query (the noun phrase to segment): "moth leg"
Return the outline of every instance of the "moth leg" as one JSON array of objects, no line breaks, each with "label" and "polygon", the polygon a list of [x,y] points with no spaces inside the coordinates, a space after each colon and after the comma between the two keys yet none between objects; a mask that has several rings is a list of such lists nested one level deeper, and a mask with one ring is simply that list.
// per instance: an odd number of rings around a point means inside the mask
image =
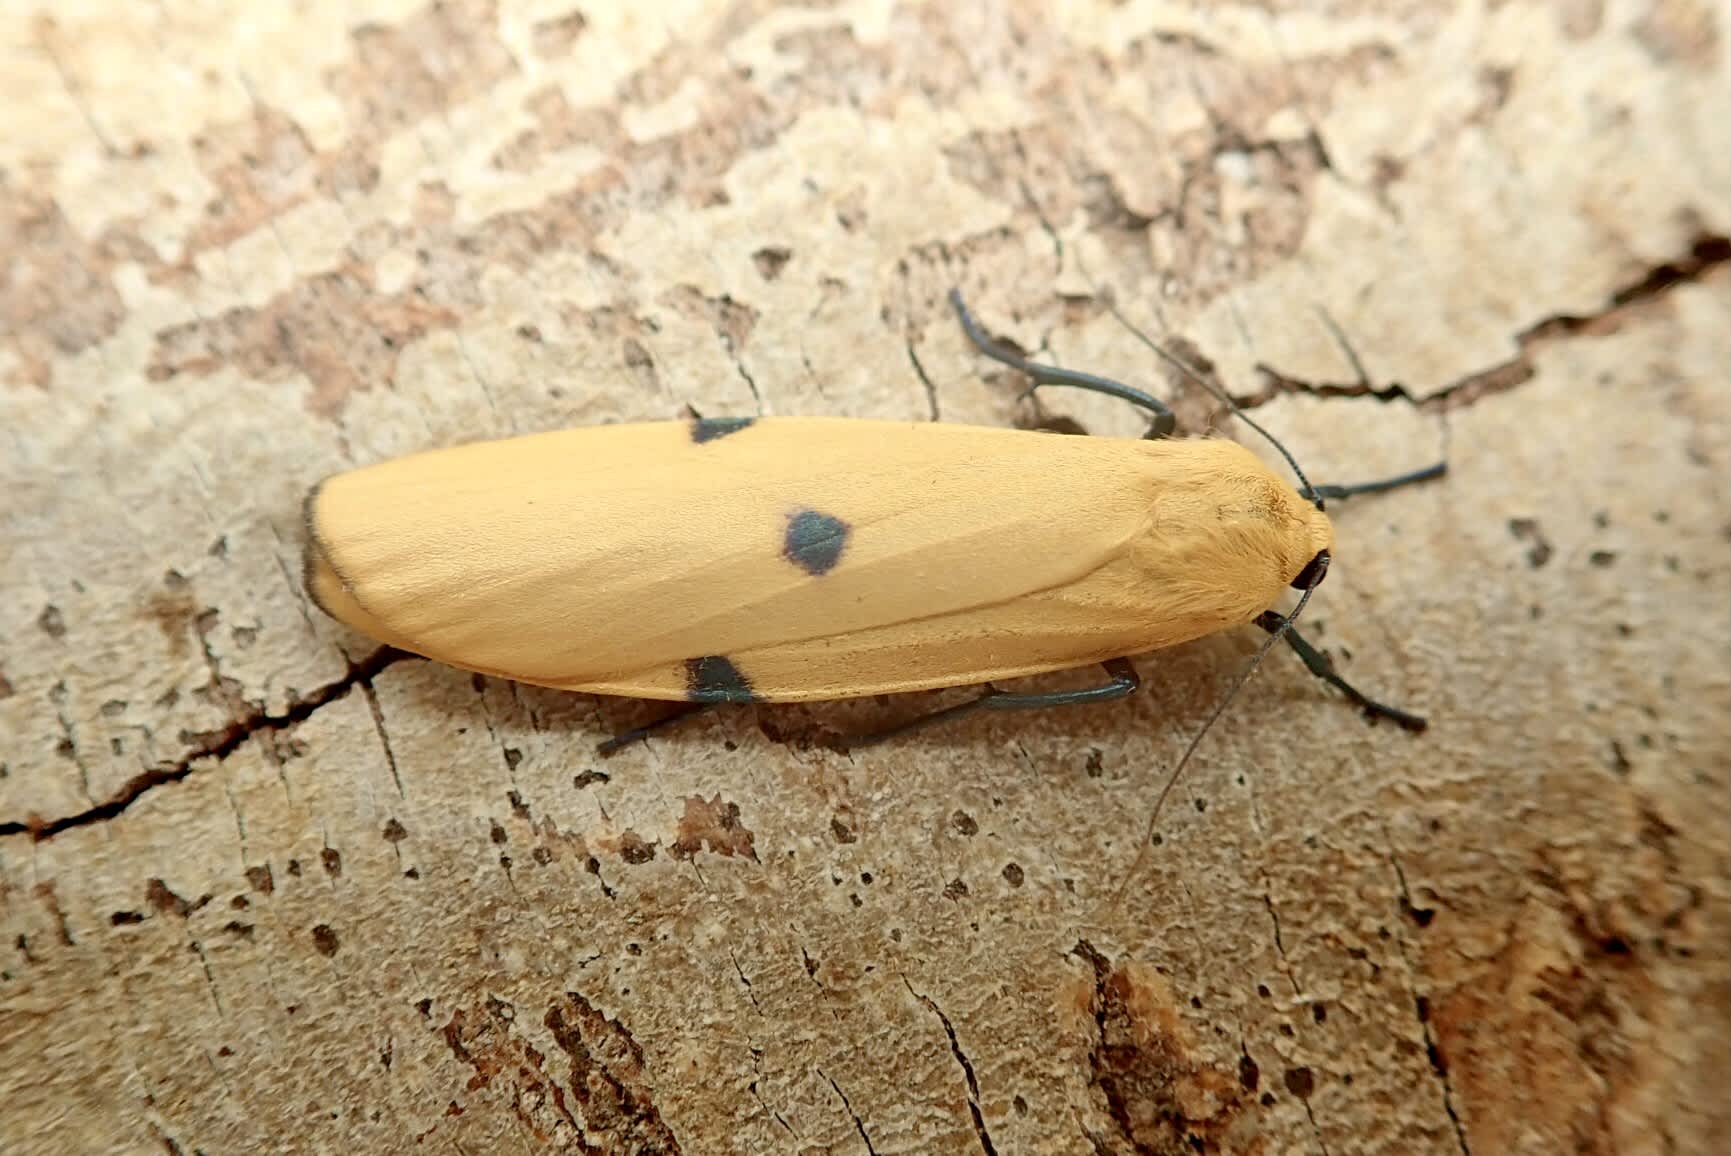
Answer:
[{"label": "moth leg", "polygon": [[1170,436],[1176,428],[1176,415],[1163,401],[1143,391],[1119,382],[1083,372],[1033,363],[1001,347],[985,334],[965,306],[958,290],[951,289],[949,299],[969,340],[983,354],[1028,375],[1034,382],[1028,394],[1045,385],[1068,386],[1117,397],[1152,413],[1154,418],[1145,438],[1154,439]]},{"label": "moth leg", "polygon": [[[1422,717],[1373,700],[1348,683],[1337,673],[1331,660],[1288,626],[1283,636],[1312,674],[1340,690],[1370,718],[1385,717],[1407,730],[1416,733],[1426,729],[1427,721]],[[1256,619],[1256,625],[1271,633],[1278,631],[1287,619],[1273,611],[1266,611]]]},{"label": "moth leg", "polygon": [[1135,692],[1140,685],[1139,677],[1128,659],[1118,658],[1101,664],[1111,677],[1109,682],[1099,686],[1070,691],[1024,694],[990,690],[973,700],[923,715],[887,730],[847,740],[848,749],[862,748],[983,710],[1014,710],[1100,703],[1123,698]]},{"label": "moth leg", "polygon": [[626,746],[642,740],[671,725],[711,709],[719,704],[715,702],[685,703],[665,716],[642,725],[619,733],[597,744],[597,753],[603,757],[611,755]]},{"label": "moth leg", "polygon": [[1447,471],[1447,462],[1439,462],[1428,467],[1376,481],[1347,485],[1323,485],[1312,487],[1315,495],[1324,499],[1343,499],[1354,495],[1383,492],[1434,479],[1445,475]]}]

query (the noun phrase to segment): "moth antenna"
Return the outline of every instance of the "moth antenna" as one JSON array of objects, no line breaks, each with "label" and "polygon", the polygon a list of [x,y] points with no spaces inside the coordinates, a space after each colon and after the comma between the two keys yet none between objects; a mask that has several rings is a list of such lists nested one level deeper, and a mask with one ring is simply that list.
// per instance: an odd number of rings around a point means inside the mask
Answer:
[{"label": "moth antenna", "polygon": [[1359,385],[1368,387],[1372,385],[1372,380],[1363,362],[1344,331],[1324,306],[1318,304],[1314,309],[1333,337],[1338,347],[1354,370]]},{"label": "moth antenna", "polygon": [[1325,508],[1323,499],[1315,490],[1293,456],[1281,442],[1247,414],[1228,393],[1209,381],[1201,371],[1151,339],[1120,310],[1110,294],[1106,293],[1100,296],[1114,318],[1141,343],[1190,381],[1200,386],[1225,405],[1234,417],[1243,422],[1266,440],[1284,459],[1299,481],[1302,494],[1320,510]]},{"label": "moth antenna", "polygon": [[1148,821],[1144,845],[1153,837],[1158,820],[1168,797],[1177,784],[1202,741],[1262,663],[1270,651],[1283,637],[1304,610],[1323,574],[1319,573],[1304,590],[1292,613],[1284,617],[1279,627],[1270,633],[1246,668],[1242,671],[1191,739],[1158,795]]}]

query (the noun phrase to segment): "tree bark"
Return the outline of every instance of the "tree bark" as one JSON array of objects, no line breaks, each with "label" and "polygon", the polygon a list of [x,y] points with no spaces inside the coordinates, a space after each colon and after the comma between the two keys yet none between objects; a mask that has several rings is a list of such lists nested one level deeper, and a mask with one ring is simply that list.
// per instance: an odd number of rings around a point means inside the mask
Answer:
[{"label": "tree bark", "polygon": [[[1414,1153],[1713,1152],[1731,1145],[1727,778],[1731,749],[1726,367],[1731,357],[1731,173],[1722,10],[1704,0],[1436,5],[1374,0],[1276,15],[1252,5],[1006,4],[671,5],[388,0],[366,5],[12,5],[0,115],[0,580],[0,1150],[18,1151]],[[1318,480],[1356,481],[1449,458],[1444,482],[1336,504],[1335,568],[1312,602],[1309,628],[1359,686],[1430,715],[1424,736],[1373,726],[1277,651],[1225,712],[1156,821],[1151,808],[1181,752],[1260,641],[1242,629],[1140,660],[1146,691],[1117,705],[975,719],[846,755],[832,742],[956,697],[720,710],[604,761],[594,743],[662,708],[525,687],[378,650],[312,609],[300,587],[300,498],[325,473],[431,446],[601,421],[800,412],[1138,433],[1122,403],[1078,394],[1018,402],[1024,381],[968,348],[943,298],[955,285],[996,333],[1043,357],[1175,395],[1187,427],[1254,439],[1160,365],[1107,308],[1209,365]]]}]

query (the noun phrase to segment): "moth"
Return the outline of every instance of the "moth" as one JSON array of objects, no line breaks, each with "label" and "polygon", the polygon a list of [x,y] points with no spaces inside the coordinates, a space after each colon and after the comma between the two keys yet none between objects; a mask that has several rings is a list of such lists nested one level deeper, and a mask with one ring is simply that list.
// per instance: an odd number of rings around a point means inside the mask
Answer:
[{"label": "moth", "polygon": [[1435,478],[1443,466],[1357,487],[1293,485],[1231,439],[1173,437],[1174,415],[1158,398],[1119,382],[1025,360],[991,342],[952,292],[966,334],[982,352],[1031,376],[1035,386],[1068,386],[1110,393],[1154,415],[1147,438],[1083,437],[972,425],[818,417],[707,418],[575,428],[433,450],[338,474],[319,483],[306,499],[306,589],[325,613],[380,642],[464,669],[554,688],[691,704],[815,701],[976,684],[1101,663],[1107,680],[1080,690],[1020,694],[989,688],[971,702],[915,721],[922,723],[974,710],[1056,706],[1118,699],[1139,685],[1130,657],[1254,622],[1291,643],[1309,668],[1371,714],[1420,730],[1423,719],[1360,694],[1271,607],[1289,586],[1310,595],[1327,571],[1334,535],[1324,500]]}]

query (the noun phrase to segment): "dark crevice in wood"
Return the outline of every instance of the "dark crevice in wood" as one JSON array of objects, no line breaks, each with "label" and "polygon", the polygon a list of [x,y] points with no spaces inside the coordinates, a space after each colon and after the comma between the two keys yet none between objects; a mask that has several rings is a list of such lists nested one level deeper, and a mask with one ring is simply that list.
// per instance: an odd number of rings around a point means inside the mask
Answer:
[{"label": "dark crevice in wood", "polygon": [[904,984],[914,996],[938,1017],[947,1036],[952,1054],[962,1069],[967,1089],[967,1101],[975,1133],[986,1156],[997,1156],[997,1149],[986,1126],[980,1103],[980,1088],[974,1067],[960,1045],[958,1036],[950,1019],[932,998],[915,990],[907,979],[903,976]]},{"label": "dark crevice in wood", "polygon": [[223,760],[256,735],[277,732],[303,722],[322,707],[347,695],[355,686],[368,686],[380,672],[409,655],[386,646],[359,662],[352,664],[343,678],[295,700],[286,711],[274,715],[256,706],[220,729],[199,734],[190,750],[177,760],[148,769],[125,782],[107,800],[80,812],[54,819],[31,815],[22,820],[0,822],[0,836],[29,833],[38,843],[67,830],[115,818],[151,789],[185,779],[201,760]]},{"label": "dark crevice in wood", "polygon": [[1516,334],[1517,354],[1506,361],[1462,377],[1433,392],[1418,395],[1400,382],[1379,386],[1365,379],[1351,382],[1313,382],[1291,377],[1262,362],[1256,368],[1267,383],[1259,392],[1233,397],[1238,407],[1251,410],[1287,393],[1326,398],[1373,398],[1385,402],[1402,401],[1429,412],[1464,407],[1484,397],[1514,389],[1536,376],[1533,352],[1538,346],[1580,335],[1597,335],[1614,331],[1627,317],[1681,286],[1697,283],[1721,266],[1731,262],[1731,237],[1704,233],[1692,243],[1686,256],[1654,266],[1638,279],[1612,292],[1603,308],[1588,314],[1551,314]]}]

